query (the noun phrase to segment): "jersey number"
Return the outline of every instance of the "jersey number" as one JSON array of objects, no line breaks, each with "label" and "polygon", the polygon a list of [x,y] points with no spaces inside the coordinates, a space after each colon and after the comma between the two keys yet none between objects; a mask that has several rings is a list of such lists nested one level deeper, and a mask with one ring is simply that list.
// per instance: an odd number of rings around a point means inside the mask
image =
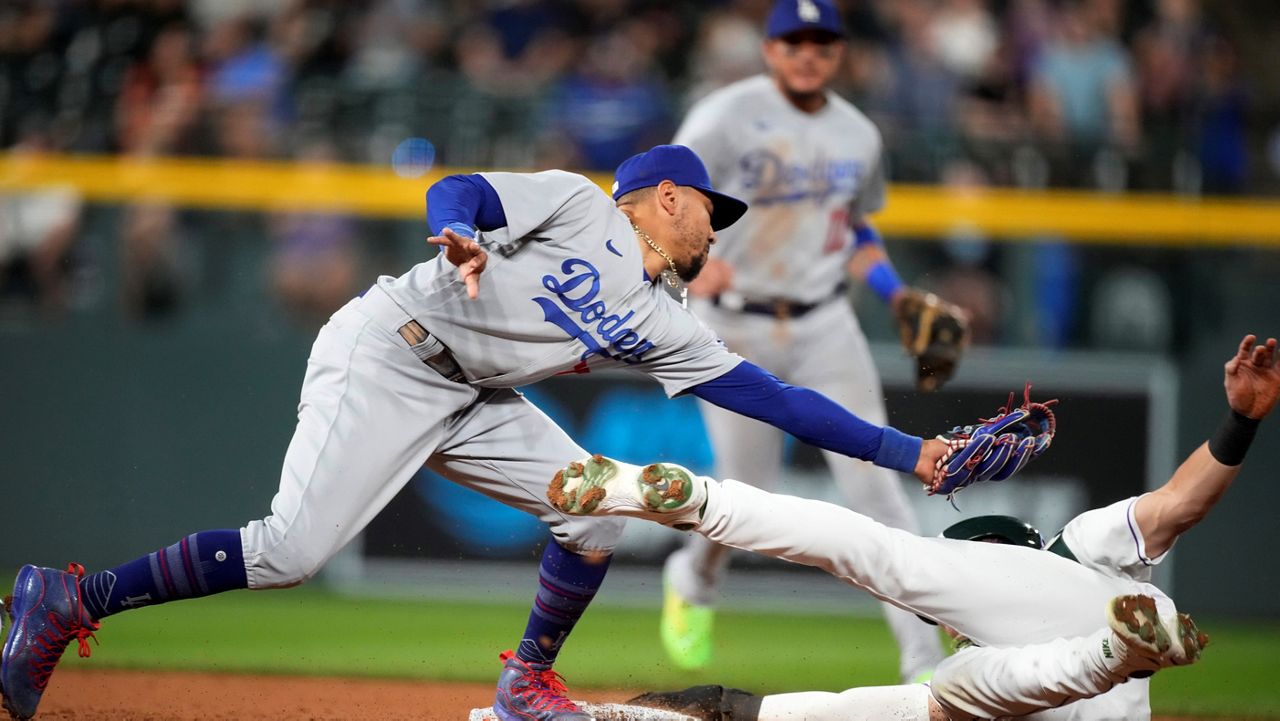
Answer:
[{"label": "jersey number", "polygon": [[851,238],[851,234],[849,222],[849,212],[847,208],[842,207],[832,210],[829,219],[828,234],[822,251],[823,255],[841,252],[846,248]]}]

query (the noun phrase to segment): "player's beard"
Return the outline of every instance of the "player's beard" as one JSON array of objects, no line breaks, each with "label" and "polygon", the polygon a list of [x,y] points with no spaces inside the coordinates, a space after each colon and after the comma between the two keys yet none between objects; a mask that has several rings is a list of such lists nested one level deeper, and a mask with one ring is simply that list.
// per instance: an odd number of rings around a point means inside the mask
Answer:
[{"label": "player's beard", "polygon": [[708,258],[708,251],[705,249],[693,257],[686,266],[682,268],[678,267],[678,277],[685,283],[691,282],[698,276],[705,265]]},{"label": "player's beard", "polygon": [[687,283],[695,279],[706,264],[711,243],[711,238],[705,226],[700,230],[686,215],[676,218],[675,228],[681,241],[682,250],[687,249],[688,253],[688,262],[675,262],[677,275],[681,280]]}]

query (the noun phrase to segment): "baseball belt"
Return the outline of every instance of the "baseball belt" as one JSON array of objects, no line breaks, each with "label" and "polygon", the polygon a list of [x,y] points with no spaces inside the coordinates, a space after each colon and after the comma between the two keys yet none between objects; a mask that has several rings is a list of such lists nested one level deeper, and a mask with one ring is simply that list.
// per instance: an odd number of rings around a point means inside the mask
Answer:
[{"label": "baseball belt", "polygon": [[711,304],[731,311],[771,316],[780,319],[799,318],[834,299],[844,295],[849,287],[846,281],[839,282],[832,292],[820,300],[810,303],[802,303],[783,298],[765,299],[749,299],[735,293],[728,292],[711,297]]},{"label": "baseball belt", "polygon": [[451,382],[466,383],[465,375],[453,355],[443,343],[429,334],[424,327],[415,320],[410,320],[398,329],[398,333],[409,345],[423,363]]}]

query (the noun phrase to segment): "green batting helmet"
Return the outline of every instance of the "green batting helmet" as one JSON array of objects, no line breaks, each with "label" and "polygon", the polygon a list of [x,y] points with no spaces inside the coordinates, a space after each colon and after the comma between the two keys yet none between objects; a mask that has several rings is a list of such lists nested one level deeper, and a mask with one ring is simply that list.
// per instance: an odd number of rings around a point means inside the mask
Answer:
[{"label": "green batting helmet", "polygon": [[1019,546],[1024,546],[1038,550],[1045,548],[1043,537],[1035,527],[1017,518],[1004,515],[984,515],[963,520],[952,525],[942,532],[942,537],[958,540],[983,541]]}]

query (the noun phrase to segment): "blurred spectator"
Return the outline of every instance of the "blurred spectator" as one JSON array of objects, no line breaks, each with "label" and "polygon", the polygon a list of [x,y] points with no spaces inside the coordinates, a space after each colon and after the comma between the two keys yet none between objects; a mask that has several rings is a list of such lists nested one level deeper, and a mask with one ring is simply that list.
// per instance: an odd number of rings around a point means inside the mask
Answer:
[{"label": "blurred spectator", "polygon": [[970,79],[959,101],[958,123],[960,132],[964,136],[968,152],[977,157],[997,184],[1010,185],[1014,178],[1009,148],[1022,144],[1028,139],[1029,125],[1025,108],[1025,97],[1017,80],[1017,67],[1015,46],[1010,42],[1002,42],[989,57],[978,75]]},{"label": "blurred spectator", "polygon": [[1099,150],[1113,145],[1128,153],[1136,150],[1139,134],[1136,94],[1128,54],[1115,38],[1104,34],[1095,0],[1067,0],[1060,7],[1054,35],[1037,65],[1030,89],[1030,108],[1032,121],[1043,137],[1052,143],[1059,163],[1059,179],[1069,184],[1087,184]]},{"label": "blurred spectator", "polygon": [[1157,0],[1155,18],[1139,31],[1133,44],[1137,72],[1145,155],[1141,179],[1143,187],[1174,188],[1180,168],[1189,162],[1189,121],[1196,90],[1196,66],[1204,44],[1196,0]]},{"label": "blurred spectator", "polygon": [[[958,224],[948,232],[943,244],[948,262],[941,271],[934,274],[933,290],[943,297],[961,306],[969,314],[971,341],[980,344],[991,344],[1001,339],[1007,290],[993,270],[995,252],[990,241],[970,226]],[[943,171],[942,182],[953,193],[968,194],[989,186],[988,178],[977,164],[966,161],[952,161]]]},{"label": "blurred spectator", "polygon": [[171,315],[177,310],[187,291],[188,277],[182,246],[177,212],[173,206],[164,202],[143,202],[127,207],[121,232],[121,302],[130,316],[146,320],[157,320]]},{"label": "blurred spectator", "polygon": [[146,156],[193,152],[196,148],[195,132],[202,108],[204,88],[203,73],[196,60],[193,34],[189,26],[175,22],[159,32],[148,56],[131,67],[126,75],[116,110],[119,148],[127,154]]},{"label": "blurred spectator", "polygon": [[1248,178],[1247,119],[1248,98],[1239,75],[1238,60],[1235,48],[1225,39],[1215,38],[1207,43],[1202,66],[1202,89],[1197,110],[1199,129],[1198,150],[1203,192],[1213,194],[1232,194],[1244,192]]},{"label": "blurred spectator", "polygon": [[543,0],[513,0],[513,2],[492,4],[493,9],[479,22],[473,23],[465,29],[455,48],[458,65],[463,74],[474,87],[488,94],[498,96],[527,96],[537,94],[563,72],[572,60],[576,47],[573,36],[563,29],[570,19],[559,11],[559,5]]},{"label": "blurred spectator", "polygon": [[764,37],[759,28],[763,25],[737,6],[745,4],[740,0],[730,7],[711,11],[703,18],[691,57],[689,69],[689,89],[684,98],[685,105],[690,105],[713,90],[764,71],[760,47]]},{"label": "blurred spectator", "polygon": [[[73,186],[65,185],[0,195],[0,300],[36,303],[43,310],[55,315],[65,310],[69,298],[74,246],[79,230],[82,211],[82,196]],[[27,128],[13,152],[18,155],[37,154],[50,149],[47,133],[41,128]]]},{"label": "blurred spectator", "polygon": [[564,141],[567,167],[611,171],[627,157],[669,138],[672,131],[668,97],[664,89],[651,75],[652,58],[642,53],[642,47],[633,42],[631,31],[639,31],[635,25],[628,25],[588,44],[579,68],[560,81],[548,100],[549,136],[551,142]]},{"label": "blurred spectator", "polygon": [[59,50],[54,36],[56,17],[52,4],[33,2],[0,2],[0,140],[7,146],[19,141],[18,133],[25,125],[33,123],[47,125],[56,113],[57,99],[63,68]]},{"label": "blurred spectator", "polygon": [[[271,267],[272,287],[281,302],[296,322],[310,326],[320,323],[355,295],[360,266],[357,222],[353,217],[336,212],[298,212],[278,215],[271,220],[270,229],[274,247]],[[336,160],[336,149],[330,141],[310,141],[299,152],[298,161],[307,167],[322,171]]]},{"label": "blurred spectator", "polygon": [[218,108],[250,103],[260,106],[275,123],[287,121],[292,114],[287,95],[287,69],[277,50],[267,42],[265,22],[254,15],[238,15],[223,21],[212,28],[208,35],[205,50],[210,72],[209,79],[209,93],[211,102]]},{"label": "blurred spectator", "polygon": [[928,31],[932,45],[941,63],[957,76],[969,80],[974,80],[986,70],[999,43],[997,26],[984,0],[942,0],[939,8],[932,13]]},{"label": "blurred spectator", "polygon": [[919,150],[946,151],[939,143],[953,138],[961,84],[959,78],[942,60],[933,39],[931,8],[927,0],[902,0],[893,4],[897,38],[888,48],[888,79],[878,87],[885,94],[875,103],[889,115],[888,122],[881,126],[888,142],[904,147],[915,148],[917,152],[894,154],[894,176],[901,180],[937,180],[938,159]]}]

